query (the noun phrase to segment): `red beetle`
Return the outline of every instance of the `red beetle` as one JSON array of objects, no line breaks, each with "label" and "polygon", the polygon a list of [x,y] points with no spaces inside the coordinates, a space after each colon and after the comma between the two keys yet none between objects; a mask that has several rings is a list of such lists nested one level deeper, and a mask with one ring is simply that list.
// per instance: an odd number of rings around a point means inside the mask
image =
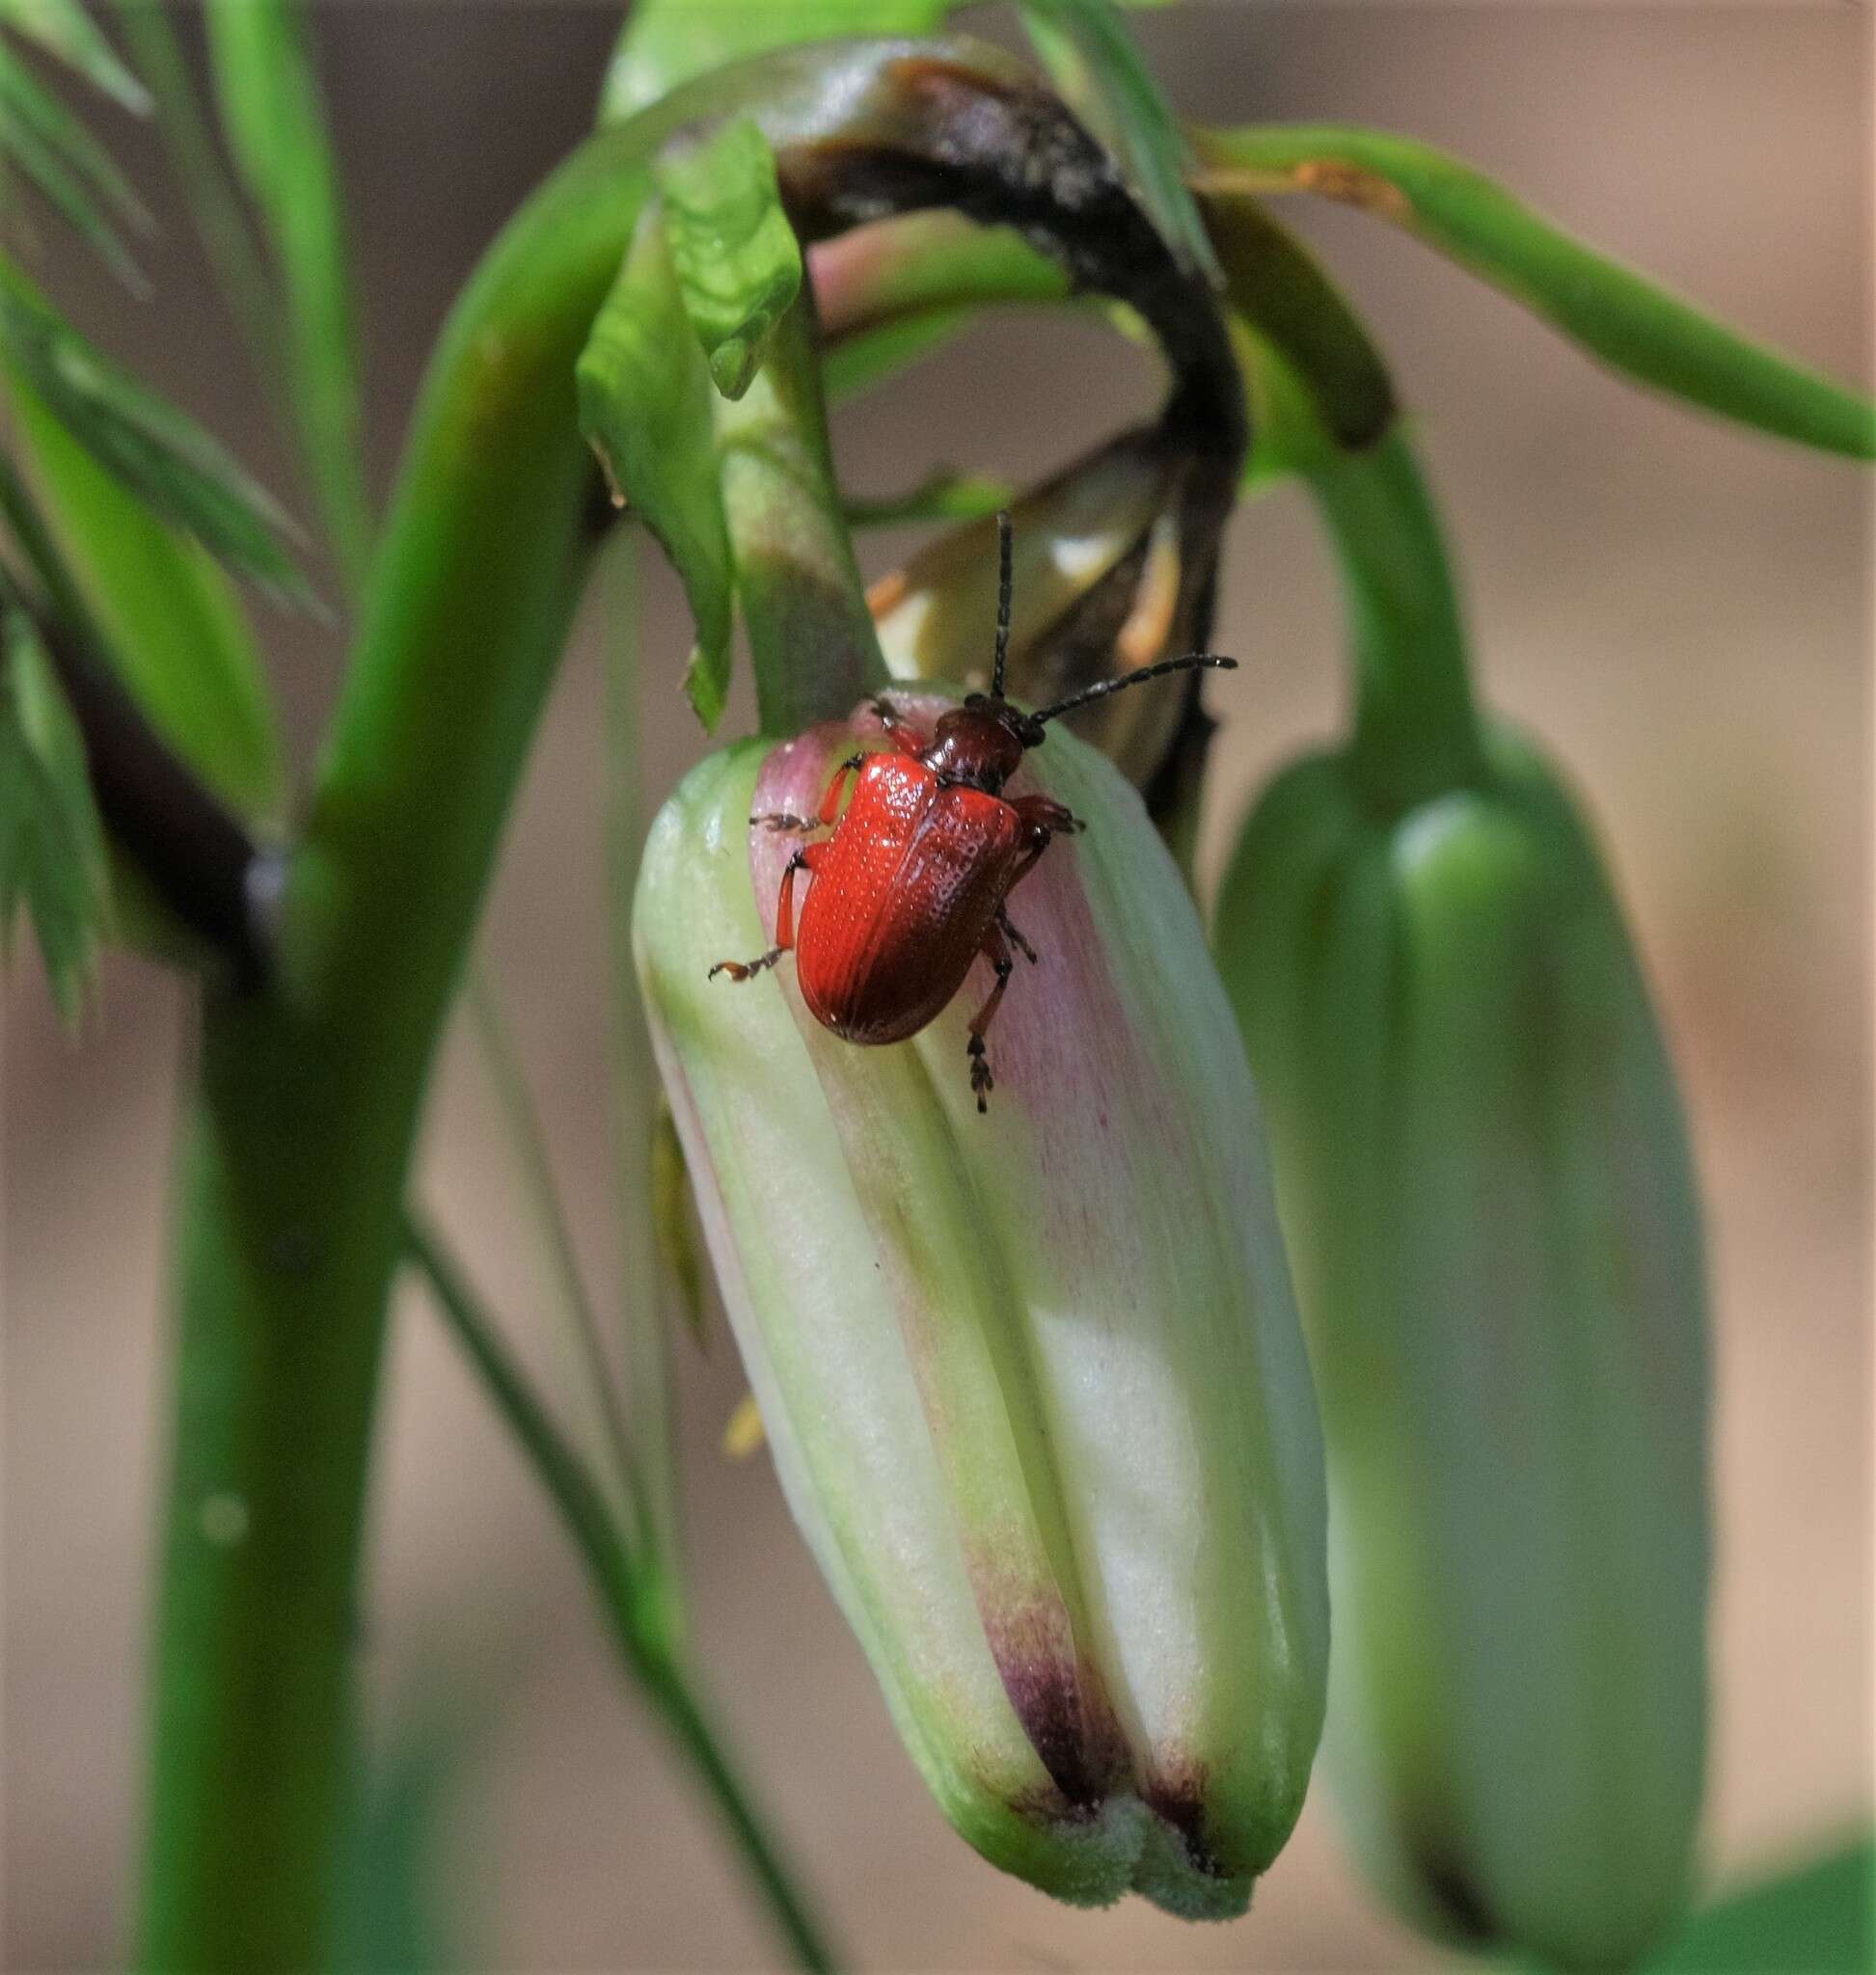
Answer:
[{"label": "red beetle", "polygon": [[[815,819],[783,814],[751,818],[752,825],[804,833],[830,825],[832,836],[799,848],[786,866],[777,902],[774,947],[750,962],[721,961],[709,970],[744,982],[794,950],[802,998],[815,1018],[842,1039],[864,1044],[893,1043],[916,1034],[948,1007],[980,954],[992,963],[995,983],[969,1026],[970,1081],[981,1113],[993,1081],[985,1054],[985,1036],[1014,971],[1013,947],[1033,962],[1037,956],[1007,916],[1006,898],[1058,834],[1079,831],[1084,824],[1046,795],[1001,796],[1027,749],[1043,744],[1046,722],[1106,694],[1171,673],[1202,667],[1235,667],[1232,659],[1193,653],[1100,684],[1031,716],[1002,696],[1011,615],[1012,550],[1009,517],[1001,514],[999,604],[992,687],[942,716],[929,744],[884,699],[874,702],[891,749],[850,757],[834,771]],[[802,870],[813,879],[796,928],[794,888]],[[856,774],[853,799],[841,814],[841,798]]]}]

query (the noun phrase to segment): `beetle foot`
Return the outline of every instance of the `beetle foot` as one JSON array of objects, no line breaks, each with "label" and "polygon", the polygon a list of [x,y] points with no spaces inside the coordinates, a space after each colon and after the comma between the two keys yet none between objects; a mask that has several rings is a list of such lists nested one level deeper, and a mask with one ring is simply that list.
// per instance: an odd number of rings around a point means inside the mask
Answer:
[{"label": "beetle foot", "polygon": [[969,1060],[971,1088],[976,1096],[976,1108],[981,1116],[988,1111],[987,1096],[995,1084],[986,1058],[984,1038],[973,1034],[967,1045],[967,1056]]},{"label": "beetle foot", "polygon": [[999,919],[1000,928],[1011,944],[1032,964],[1038,964],[1038,956],[1033,946],[1006,915]]},{"label": "beetle foot", "polygon": [[749,818],[750,825],[764,827],[773,832],[804,833],[819,827],[817,821],[787,812],[775,812],[753,815]]},{"label": "beetle foot", "polygon": [[716,963],[709,970],[707,978],[714,979],[719,973],[727,974],[733,982],[743,982],[776,964],[784,949],[776,947],[748,962],[727,960]]}]

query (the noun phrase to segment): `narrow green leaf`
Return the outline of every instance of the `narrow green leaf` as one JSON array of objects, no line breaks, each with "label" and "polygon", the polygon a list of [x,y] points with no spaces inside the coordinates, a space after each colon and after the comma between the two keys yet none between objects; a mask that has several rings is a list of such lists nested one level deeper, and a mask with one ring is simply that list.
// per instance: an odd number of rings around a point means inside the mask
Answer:
[{"label": "narrow green leaf", "polygon": [[275,402],[284,405],[286,397],[282,354],[285,342],[279,304],[245,208],[213,133],[169,11],[150,0],[113,0],[131,57],[153,95],[157,124],[169,160],[224,298],[240,324],[262,381]]},{"label": "narrow green leaf", "polygon": [[36,79],[6,44],[0,41],[0,164],[12,163],[134,292],[147,292],[148,284],[118,233],[106,207],[142,231],[150,230],[150,217],[109,154],[78,119]]},{"label": "narrow green leaf", "polygon": [[841,401],[873,388],[943,346],[969,326],[977,311],[971,306],[929,310],[890,321],[842,339],[827,351],[824,360],[824,386],[829,401]]},{"label": "narrow green leaf", "polygon": [[802,252],[781,203],[774,152],[752,118],[732,118],[698,147],[667,153],[655,170],[665,199],[666,234],[684,306],[709,362],[712,378],[722,396],[737,399],[747,390],[775,325],[800,289],[802,277]]},{"label": "narrow green leaf", "polygon": [[871,500],[849,497],[844,505],[850,527],[879,527],[924,521],[983,519],[1010,506],[1017,494],[1010,482],[994,476],[941,468],[917,486],[901,495]]},{"label": "narrow green leaf", "polygon": [[660,1088],[641,1002],[631,926],[645,827],[639,689],[642,639],[641,543],[636,530],[616,529],[603,554],[599,575],[604,669],[604,912],[608,933],[607,971],[613,1149],[623,1295],[620,1315],[627,1435],[636,1462],[650,1591],[662,1599],[661,1634],[680,1643],[688,1631],[677,1448],[676,1402],[655,1219],[656,1169],[651,1141],[654,1095]]},{"label": "narrow green leaf", "polygon": [[148,92],[118,57],[106,38],[78,0],[0,0],[0,27],[10,28],[83,75],[92,85],[136,115],[147,114],[150,105]]},{"label": "narrow green leaf", "polygon": [[635,509],[658,537],[683,582],[697,626],[698,647],[685,687],[702,722],[711,729],[722,712],[729,677],[733,598],[730,551],[719,487],[709,372],[681,298],[662,213],[655,200],[642,215],[616,282],[596,318],[576,370],[582,430],[596,451],[616,498]]},{"label": "narrow green leaf", "polygon": [[277,813],[284,795],[284,756],[278,718],[257,643],[237,591],[199,543],[165,525],[96,463],[29,390],[14,386],[15,429],[60,555],[102,633],[101,646],[156,729],[218,795],[248,816]]},{"label": "narrow green leaf", "polygon": [[24,611],[9,609],[0,625],[0,950],[10,951],[13,927],[21,908],[32,921],[55,1003],[68,1023],[76,1019],[95,963],[97,943],[109,926],[109,864],[104,832],[90,787],[83,740],[48,658]]},{"label": "narrow green leaf", "polygon": [[920,36],[936,31],[957,0],[636,0],[603,83],[599,121],[603,124],[620,121],[661,97],[675,86],[722,64],[789,43],[859,36]]},{"label": "narrow green leaf", "polygon": [[1864,1975],[1876,1962],[1876,1846],[1866,1837],[1786,1873],[1770,1878],[1695,1915],[1667,1948],[1645,1960],[1646,1975],[1761,1975],[1768,1970],[1805,1971],[1805,1975]]},{"label": "narrow green leaf", "polygon": [[[1318,425],[1337,449],[1358,451],[1374,444],[1395,420],[1398,409],[1387,369],[1361,321],[1306,249],[1254,200],[1220,196],[1204,202],[1205,218],[1224,270],[1227,307],[1279,352],[1309,396]],[[1251,470],[1270,467],[1275,439],[1258,430]]]},{"label": "narrow green leaf", "polygon": [[340,181],[304,14],[296,0],[210,0],[205,16],[218,105],[232,156],[262,221],[285,288],[287,381],[301,449],[339,562],[354,598],[362,590],[370,552],[371,525],[363,473],[357,340]]},{"label": "narrow green leaf", "polygon": [[1349,203],[1402,227],[1511,296],[1617,370],[1642,383],[1778,436],[1854,457],[1876,458],[1876,404],[1736,335],[1674,295],[1564,233],[1482,175],[1430,147],[1386,132],[1349,126],[1293,125],[1193,132],[1207,189],[1313,192]]},{"label": "narrow green leaf", "polygon": [[452,1949],[471,1930],[462,1924],[463,1890],[439,1883],[435,1866],[464,1777],[503,1714],[511,1680],[441,1663],[421,1664],[380,1746],[362,1752],[360,1782],[350,1808],[334,1963],[337,1975],[437,1975],[471,1964]]},{"label": "narrow green leaf", "polygon": [[313,594],[278,538],[292,528],[274,501],[204,431],[101,353],[66,321],[12,263],[0,256],[0,363],[36,393],[80,445],[129,491],[231,566],[248,575],[278,598],[311,603]]},{"label": "narrow green leaf", "polygon": [[1120,11],[1108,0],[1020,0],[1024,25],[1057,86],[1110,150],[1178,260],[1218,286],[1224,279],[1184,176],[1188,151],[1179,124],[1145,62]]},{"label": "narrow green leaf", "polygon": [[551,1298],[568,1351],[570,1378],[586,1420],[592,1470],[608,1499],[637,1529],[643,1527],[644,1511],[636,1457],[615,1383],[603,1323],[588,1292],[553,1167],[539,1112],[487,966],[472,958],[464,995],[480,1062],[487,1075],[522,1191],[523,1204],[533,1223]]}]

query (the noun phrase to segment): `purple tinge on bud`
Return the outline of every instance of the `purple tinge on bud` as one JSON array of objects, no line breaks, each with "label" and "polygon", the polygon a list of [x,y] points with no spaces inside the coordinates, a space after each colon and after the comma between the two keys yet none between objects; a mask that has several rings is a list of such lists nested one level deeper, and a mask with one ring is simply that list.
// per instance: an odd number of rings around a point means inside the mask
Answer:
[{"label": "purple tinge on bud", "polygon": [[[703,764],[655,825],[637,903],[637,937],[654,1033],[721,1284],[792,1508],[869,1656],[908,1745],[954,1825],[990,1858],[1065,1899],[1103,1903],[1133,1887],[1177,1912],[1235,1913],[1294,1824],[1320,1725],[1327,1641],[1321,1450],[1248,1069],[1191,903],[1131,789],[1101,756],[1054,731],[1009,790],[1038,787],[1086,820],[1086,834],[1057,841],[1010,898],[1010,917],[1030,945],[987,1037],[994,1088],[981,1117],[968,1079],[967,1026],[993,980],[980,961],[948,1010],[910,1042],[863,1049],[822,1030],[800,1000],[790,960],[746,984],[705,978],[715,961],[763,950],[796,835],[747,825],[750,814],[813,815],[837,763],[881,732],[868,713],[771,749],[757,743]],[[894,695],[901,714],[927,728],[947,701]]]}]

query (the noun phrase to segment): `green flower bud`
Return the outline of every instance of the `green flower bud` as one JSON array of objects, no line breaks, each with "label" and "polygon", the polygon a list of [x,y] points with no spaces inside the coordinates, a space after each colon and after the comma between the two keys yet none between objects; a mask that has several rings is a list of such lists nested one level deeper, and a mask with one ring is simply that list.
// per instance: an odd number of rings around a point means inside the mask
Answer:
[{"label": "green flower bud", "polygon": [[1671,1068],[1620,912],[1583,822],[1544,763],[1524,744],[1496,734],[1482,781],[1386,815],[1367,800],[1350,755],[1310,758],[1282,774],[1252,817],[1221,897],[1219,950],[1269,1113],[1283,1216],[1308,1329],[1329,1448],[1335,1646],[1327,1752],[1341,1803],[1369,1871],[1410,1919],[1572,1968],[1627,1965],[1681,1906],[1701,1794],[1705,1690],[1707,1341],[1700,1225],[1687,1139]]},{"label": "green flower bud", "polygon": [[[714,962],[765,948],[793,837],[748,826],[751,814],[812,814],[836,765],[880,728],[869,714],[780,745],[749,742],[693,770],[654,825],[634,917],[645,1005],[715,1265],[790,1506],[874,1668],[902,1737],[948,1819],[986,1857],[1062,1899],[1096,1905],[1132,1889],[1182,1914],[1235,1914],[1294,1824],[1320,1728],[1327,1657],[1324,1508],[1319,1432],[1244,1054],[1190,902],[1131,788],[1101,755],[1055,730],[1011,790],[1039,787],[1088,820],[1086,834],[1055,843],[1011,899],[1012,916],[1040,958],[1020,967],[989,1036],[995,1093],[980,1117],[967,1077],[966,1024],[992,983],[979,966],[950,1009],[909,1043],[862,1048],[820,1029],[801,1004],[790,960],[746,984],[706,978]],[[945,702],[901,695],[902,712],[927,725]]]}]

